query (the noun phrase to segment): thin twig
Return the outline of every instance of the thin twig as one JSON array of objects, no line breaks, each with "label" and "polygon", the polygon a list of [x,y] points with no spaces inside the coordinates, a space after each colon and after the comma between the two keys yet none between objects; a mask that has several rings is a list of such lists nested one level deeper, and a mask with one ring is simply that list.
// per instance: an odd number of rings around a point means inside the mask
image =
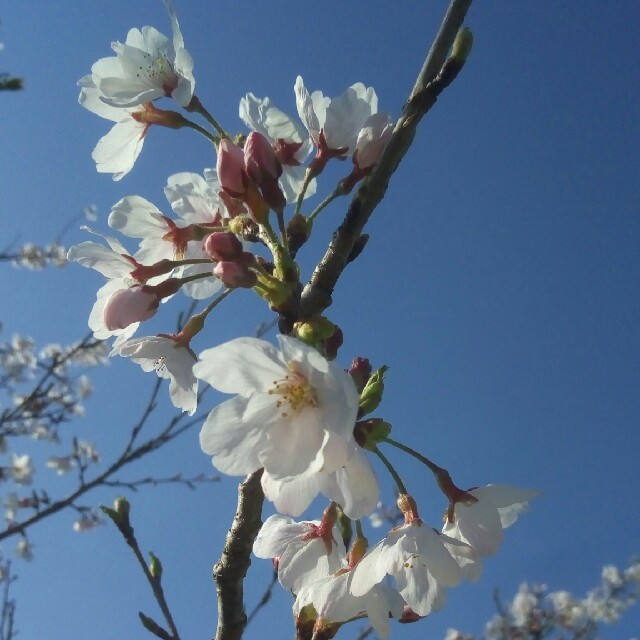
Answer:
[{"label": "thin twig", "polygon": [[[181,413],[174,417],[158,435],[133,448],[130,441],[121,455],[107,470],[90,481],[80,486],[65,498],[59,500],[20,523],[13,523],[5,530],[0,533],[0,541],[8,537],[25,532],[31,526],[57,512],[74,505],[78,498],[98,486],[103,486],[108,479],[121,469],[131,463],[160,448],[203,420],[205,415],[198,415],[183,423],[185,414]],[[154,409],[149,404],[141,420],[136,426],[138,433]],[[152,399],[156,397],[152,394]]]}]

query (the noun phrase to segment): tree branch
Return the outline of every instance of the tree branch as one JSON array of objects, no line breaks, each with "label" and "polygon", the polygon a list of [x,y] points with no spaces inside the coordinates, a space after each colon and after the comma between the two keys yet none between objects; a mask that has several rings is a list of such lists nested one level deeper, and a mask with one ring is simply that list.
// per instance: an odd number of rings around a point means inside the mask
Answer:
[{"label": "tree branch", "polygon": [[249,475],[238,487],[238,505],[232,526],[227,535],[224,549],[220,559],[213,569],[213,574],[218,596],[218,626],[215,640],[240,640],[247,623],[247,617],[244,609],[243,594],[243,581],[251,562],[250,557],[253,543],[262,525],[261,516],[264,497],[260,482],[263,470],[261,469]]},{"label": "tree branch", "polygon": [[329,247],[302,292],[300,316],[305,319],[321,313],[331,305],[333,290],[348,261],[353,248],[372,212],[384,197],[389,181],[413,141],[419,122],[436,101],[439,94],[452,81],[459,70],[443,69],[447,55],[463,22],[472,0],[452,0],[432,46],[423,65],[413,89],[397,123],[390,141],[371,176],[363,182],[351,202],[345,218],[335,233]]}]

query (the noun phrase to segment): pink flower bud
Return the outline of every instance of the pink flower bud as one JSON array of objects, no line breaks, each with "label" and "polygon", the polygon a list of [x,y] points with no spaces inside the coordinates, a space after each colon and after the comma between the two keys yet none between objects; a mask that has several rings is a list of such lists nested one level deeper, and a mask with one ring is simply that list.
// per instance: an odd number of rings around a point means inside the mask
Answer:
[{"label": "pink flower bud", "polygon": [[372,367],[368,359],[360,357],[353,358],[353,360],[348,370],[348,372],[354,381],[359,392],[363,390],[372,373]]},{"label": "pink flower bud", "polygon": [[210,255],[213,260],[220,261],[232,261],[238,258],[242,254],[243,250],[241,243],[234,234],[226,232],[214,232],[205,239],[204,247],[205,251]]},{"label": "pink flower bud", "polygon": [[246,175],[244,169],[244,155],[242,149],[226,138],[220,141],[217,157],[217,171],[219,180],[222,187],[228,194],[234,197],[238,197],[246,191]]},{"label": "pink flower bud", "polygon": [[277,180],[282,173],[282,167],[280,162],[277,158],[270,142],[261,134],[257,132],[251,132],[247,138],[244,147],[244,164],[247,175],[257,184],[261,186],[264,182]]},{"label": "pink flower bud", "polygon": [[213,274],[217,276],[228,288],[252,288],[257,282],[257,277],[256,273],[250,270],[249,266],[255,263],[255,255],[245,252],[238,259],[234,261],[221,261],[217,263],[213,270]]},{"label": "pink flower bud", "polygon": [[146,291],[145,287],[136,285],[128,289],[123,289],[116,292],[108,299],[103,312],[103,319],[106,327],[111,331],[118,329],[123,329],[136,322],[140,322],[149,319],[155,314],[159,304],[158,297],[152,292]]}]

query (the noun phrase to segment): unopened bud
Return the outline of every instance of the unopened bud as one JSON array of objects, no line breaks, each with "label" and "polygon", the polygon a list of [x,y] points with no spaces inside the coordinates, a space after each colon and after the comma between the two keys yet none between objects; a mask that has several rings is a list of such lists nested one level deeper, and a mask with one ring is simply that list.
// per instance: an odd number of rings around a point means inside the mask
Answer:
[{"label": "unopened bud", "polygon": [[464,63],[468,57],[472,48],[473,40],[473,36],[471,30],[467,27],[462,27],[458,32],[452,47],[451,58],[453,58],[460,63]]},{"label": "unopened bud", "polygon": [[234,197],[240,197],[246,190],[246,175],[244,169],[244,155],[243,150],[228,139],[222,139],[218,148],[217,163],[217,170],[218,178],[223,189],[230,195]]},{"label": "unopened bud", "polygon": [[161,580],[163,568],[161,562],[157,556],[156,556],[151,552],[148,554],[150,555],[149,570],[151,575],[155,580],[159,582]]},{"label": "unopened bud", "polygon": [[304,216],[298,213],[291,217],[287,225],[286,232],[290,251],[293,256],[308,239],[311,231],[312,223]]},{"label": "unopened bud", "polygon": [[370,377],[361,393],[359,403],[362,416],[372,412],[377,408],[381,401],[384,389],[384,375],[389,368],[385,365],[374,372]]},{"label": "unopened bud", "polygon": [[126,289],[120,289],[109,297],[103,310],[103,320],[106,327],[109,331],[124,329],[135,322],[141,322],[150,318],[155,314],[159,305],[159,300],[153,291],[149,291],[146,286],[137,285]]},{"label": "unopened bud", "polygon": [[230,261],[221,261],[217,263],[213,270],[213,274],[219,278],[228,288],[251,288],[255,286],[257,282],[257,274],[249,268],[255,264],[255,255],[244,251],[236,260]]},{"label": "unopened bud", "polygon": [[320,316],[304,322],[296,322],[294,325],[295,336],[303,342],[311,346],[317,346],[323,340],[325,340],[332,336],[335,330],[336,326],[323,316]]},{"label": "unopened bud", "polygon": [[348,370],[349,375],[352,377],[359,393],[361,393],[370,377],[372,372],[372,367],[368,359],[360,357],[355,357],[353,360]]},{"label": "unopened bud", "polygon": [[338,351],[342,345],[344,340],[344,334],[340,327],[336,325],[333,333],[330,337],[323,341],[324,353],[326,358],[331,361],[337,357]]},{"label": "unopened bud", "polygon": [[282,167],[280,162],[277,158],[270,142],[261,134],[254,131],[249,134],[244,145],[244,161],[246,174],[258,185],[262,185],[266,182],[277,180],[282,173]]},{"label": "unopened bud", "polygon": [[120,517],[124,519],[128,519],[130,514],[130,504],[126,498],[122,496],[115,498],[114,505],[114,510]]},{"label": "unopened bud", "polygon": [[242,244],[233,233],[221,232],[214,232],[208,236],[204,243],[204,249],[214,261],[231,261],[236,259],[242,254],[243,250]]},{"label": "unopened bud", "polygon": [[358,421],[354,429],[354,438],[360,447],[374,452],[377,448],[377,444],[385,440],[391,432],[392,428],[390,424],[379,418],[372,418],[362,421]]}]

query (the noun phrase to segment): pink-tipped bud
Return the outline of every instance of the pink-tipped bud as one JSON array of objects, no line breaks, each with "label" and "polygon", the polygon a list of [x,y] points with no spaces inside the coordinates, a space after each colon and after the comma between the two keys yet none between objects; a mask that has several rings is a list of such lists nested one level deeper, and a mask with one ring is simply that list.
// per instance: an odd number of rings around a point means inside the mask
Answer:
[{"label": "pink-tipped bud", "polygon": [[257,281],[257,274],[248,268],[255,264],[255,255],[245,252],[236,260],[232,261],[221,261],[217,263],[213,270],[213,274],[217,276],[228,288],[250,288],[256,285]]},{"label": "pink-tipped bud", "polygon": [[246,175],[244,169],[244,154],[242,149],[226,138],[220,141],[217,157],[217,170],[219,181],[223,189],[230,195],[234,197],[238,197],[246,191]]},{"label": "pink-tipped bud", "polygon": [[369,379],[372,373],[372,367],[370,362],[367,358],[357,357],[353,359],[348,371],[349,374],[353,379],[357,389],[361,393]]},{"label": "pink-tipped bud", "polygon": [[128,289],[123,289],[116,292],[108,299],[103,312],[103,319],[106,327],[111,331],[125,328],[131,324],[149,319],[155,314],[159,304],[158,298],[153,292],[149,292],[145,287],[137,285]]},{"label": "pink-tipped bud", "polygon": [[226,232],[214,232],[207,237],[204,244],[204,249],[214,261],[232,261],[240,257],[243,251],[242,244],[234,234]]},{"label": "pink-tipped bud", "polygon": [[247,138],[244,147],[244,164],[246,173],[256,184],[261,185],[266,182],[277,180],[282,173],[282,167],[269,141],[261,134],[257,132],[251,132]]}]

